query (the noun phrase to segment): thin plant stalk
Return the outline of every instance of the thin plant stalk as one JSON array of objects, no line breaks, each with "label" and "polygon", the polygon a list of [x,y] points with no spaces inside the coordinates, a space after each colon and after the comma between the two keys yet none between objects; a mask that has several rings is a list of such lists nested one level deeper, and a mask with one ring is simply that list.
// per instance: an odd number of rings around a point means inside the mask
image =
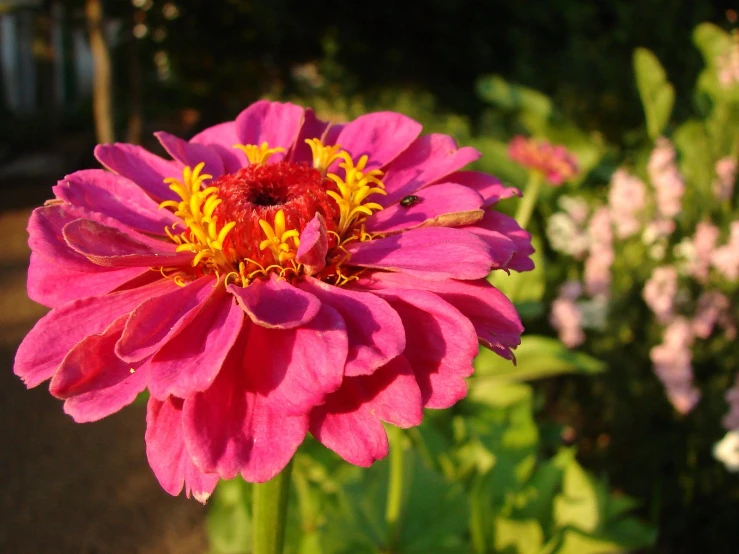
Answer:
[{"label": "thin plant stalk", "polygon": [[529,178],[524,190],[523,198],[519,204],[515,219],[524,230],[525,230],[530,220],[540,192],[543,180],[543,175],[539,172],[534,170],[529,173]]},{"label": "thin plant stalk", "polygon": [[281,472],[268,482],[253,485],[253,547],[252,554],[283,554],[286,525],[287,507],[292,467],[292,460]]},{"label": "thin plant stalk", "polygon": [[403,441],[403,432],[400,428],[393,426],[387,426],[390,445],[390,470],[388,492],[386,508],[386,520],[388,528],[387,544],[390,547],[394,546],[399,537],[404,496],[405,478],[405,457]]}]

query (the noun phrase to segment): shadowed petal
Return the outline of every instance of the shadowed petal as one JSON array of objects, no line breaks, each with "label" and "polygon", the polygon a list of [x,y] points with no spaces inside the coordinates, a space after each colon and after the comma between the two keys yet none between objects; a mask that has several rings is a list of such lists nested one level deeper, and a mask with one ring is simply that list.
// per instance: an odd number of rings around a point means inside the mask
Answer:
[{"label": "shadowed petal", "polygon": [[143,148],[136,145],[121,143],[98,145],[95,149],[94,154],[98,161],[111,171],[129,179],[135,183],[157,201],[174,199],[178,199],[177,195],[164,183],[164,179],[173,177],[178,179],[182,177],[182,164],[164,159],[149,152]]},{"label": "shadowed petal", "polygon": [[483,202],[482,197],[472,189],[456,184],[444,183],[427,187],[415,193],[417,198],[413,204],[406,206],[398,203],[376,213],[368,219],[366,228],[370,232],[380,232],[384,233],[395,232],[422,226],[453,226],[468,225],[481,219],[484,214],[482,210]]},{"label": "shadowed petal", "polygon": [[348,462],[365,467],[386,456],[388,449],[387,435],[380,421],[385,421],[404,428],[419,425],[423,417],[423,406],[421,393],[414,374],[408,362],[403,356],[399,356],[370,376],[347,377],[338,391],[329,396],[325,404],[314,409],[310,418],[310,431],[321,443],[333,450]]},{"label": "shadowed petal", "polygon": [[321,138],[328,126],[328,123],[317,118],[312,109],[306,107],[302,124],[294,148],[291,161],[299,163],[306,162],[312,165],[313,159],[312,150],[305,141],[306,139],[317,138]]},{"label": "shadowed petal", "polygon": [[175,496],[181,492],[184,485],[187,497],[194,496],[200,503],[205,503],[212,493],[219,479],[218,474],[205,474],[194,465],[185,445],[182,418],[182,399],[170,398],[163,402],[150,397],[147,407],[147,427],[145,435],[147,459],[154,473],[164,490]]},{"label": "shadowed petal", "polygon": [[500,234],[512,240],[516,249],[505,267],[520,272],[534,270],[534,262],[530,257],[535,251],[531,241],[531,234],[521,228],[512,217],[493,211],[487,211],[482,219],[473,225],[464,228],[465,230],[473,233],[488,243],[493,250],[499,247],[495,245],[500,243]]},{"label": "shadowed petal", "polygon": [[278,278],[275,274],[271,274],[269,280],[263,279],[257,279],[248,286],[244,287],[229,285],[228,290],[235,298],[239,305],[254,323],[267,328],[276,329],[290,329],[302,326],[309,322],[318,314],[320,307],[320,301],[313,295],[295,287],[286,281]]},{"label": "shadowed petal", "polygon": [[234,121],[230,121],[207,128],[190,139],[190,144],[203,144],[209,146],[211,150],[217,153],[221,159],[225,173],[234,173],[244,166],[241,161],[234,146],[240,142],[236,134],[236,125]]},{"label": "shadowed petal", "polygon": [[214,178],[220,177],[224,172],[223,164],[219,155],[209,147],[201,144],[194,143],[190,143],[166,132],[161,131],[154,134],[162,146],[170,155],[174,159],[189,167],[193,168],[202,162],[206,165],[201,173],[209,174]]},{"label": "shadowed petal", "polygon": [[398,202],[407,195],[413,194],[426,185],[439,180],[478,159],[481,155],[478,151],[470,147],[457,148],[455,141],[447,135],[435,134],[420,136],[391,164],[386,169],[386,174],[383,179],[387,195],[374,200],[383,206],[389,206]]},{"label": "shadowed petal", "polygon": [[135,400],[137,394],[145,389],[148,379],[148,367],[141,363],[132,365],[122,361],[114,354],[114,347],[121,334],[128,315],[126,314],[113,322],[103,333],[91,335],[79,342],[65,357],[52,379],[50,385],[50,393],[59,398],[66,399],[63,410],[77,422],[96,421],[118,411]]},{"label": "shadowed petal", "polygon": [[498,178],[481,172],[473,171],[458,171],[444,178],[442,182],[449,183],[456,183],[471,188],[480,194],[484,200],[484,206],[489,207],[495,205],[501,200],[515,196],[522,197],[521,191],[514,187],[505,187]]},{"label": "shadowed petal", "polygon": [[438,409],[450,407],[466,395],[467,389],[464,378],[470,376],[474,370],[472,363],[478,352],[477,337],[472,323],[456,308],[435,294],[426,291],[407,289],[385,289],[374,292],[386,299],[399,314],[406,330],[406,347],[404,354],[413,369],[423,397],[425,407]]},{"label": "shadowed petal", "polygon": [[138,186],[126,178],[103,170],[94,169],[75,172],[65,177],[53,189],[57,198],[81,207],[110,217],[137,230],[152,234],[165,235],[165,227],[170,226],[180,220],[167,210],[160,210],[157,203],[153,200]]},{"label": "shadowed petal", "polygon": [[401,319],[386,302],[373,294],[349,290],[345,288],[333,286],[312,278],[307,278],[300,286],[318,297],[321,302],[329,305],[337,311],[345,322],[349,344],[345,373],[348,376],[369,374],[399,355],[405,347],[405,335]]},{"label": "shadowed petal", "polygon": [[408,274],[431,279],[477,279],[487,276],[494,262],[492,253],[486,242],[464,230],[441,227],[430,227],[410,230],[404,233],[361,243],[351,243],[346,247],[351,256],[348,265],[375,268],[404,272]]},{"label": "shadowed petal", "polygon": [[336,138],[335,142],[351,155],[352,159],[356,161],[365,154],[369,157],[366,168],[375,169],[383,166],[392,161],[412,143],[420,133],[422,129],[421,124],[406,116],[392,112],[376,112],[363,115],[344,125]]},{"label": "shadowed petal", "polygon": [[207,299],[196,315],[186,326],[159,349],[150,362],[151,374],[149,389],[151,394],[159,398],[165,398],[170,395],[184,398],[208,388],[216,377],[221,368],[228,353],[241,332],[244,314],[231,295],[219,286],[211,297]]},{"label": "shadowed petal", "polygon": [[290,103],[284,103],[262,100],[251,105],[239,114],[236,120],[236,131],[240,144],[247,144],[260,145],[266,141],[270,148],[284,147],[288,152],[276,153],[270,158],[270,162],[280,161],[289,154],[298,136],[304,116],[304,108]]},{"label": "shadowed petal", "polygon": [[14,371],[30,389],[51,377],[70,349],[86,337],[98,333],[102,333],[115,319],[131,311],[145,300],[165,293],[177,287],[172,281],[163,279],[154,283],[138,288],[97,297],[79,299],[54,309],[38,321],[22,342],[16,353]]},{"label": "shadowed petal", "polygon": [[296,260],[298,263],[303,264],[306,272],[311,275],[319,272],[326,266],[326,256],[328,248],[327,230],[324,218],[320,213],[316,213],[314,217],[306,226],[300,236],[300,244],[297,251]]}]

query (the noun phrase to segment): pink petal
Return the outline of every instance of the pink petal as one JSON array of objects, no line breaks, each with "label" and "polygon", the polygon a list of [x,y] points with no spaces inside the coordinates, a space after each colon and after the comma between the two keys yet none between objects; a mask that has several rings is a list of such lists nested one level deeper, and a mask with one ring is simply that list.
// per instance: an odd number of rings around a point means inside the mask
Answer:
[{"label": "pink petal", "polygon": [[219,479],[218,474],[205,474],[194,465],[185,445],[182,415],[182,399],[170,398],[163,402],[150,397],[147,407],[146,452],[149,463],[162,488],[170,494],[176,496],[181,492],[184,485],[188,499],[191,495],[204,504],[213,491]]},{"label": "pink petal", "polygon": [[381,420],[403,427],[419,426],[423,417],[423,408],[421,392],[409,363],[402,355],[369,376],[347,377],[338,391],[329,396],[325,404],[314,409],[310,417],[310,432],[322,443],[352,464],[367,467],[375,461],[384,457],[388,451],[388,441]]},{"label": "pink petal", "polygon": [[405,335],[401,319],[386,302],[373,294],[349,290],[345,288],[333,286],[309,277],[299,286],[315,295],[323,303],[327,304],[336,310],[345,322],[349,344],[347,359],[344,374],[349,376],[370,374],[400,354],[405,349]]},{"label": "pink petal", "polygon": [[442,180],[446,183],[457,183],[473,189],[481,195],[484,200],[484,207],[489,207],[495,205],[501,200],[509,198],[513,196],[522,197],[521,191],[514,187],[505,187],[500,180],[495,177],[482,172],[472,171],[459,171],[447,176]]},{"label": "pink petal", "polygon": [[407,289],[384,289],[375,293],[386,299],[402,318],[406,333],[406,348],[404,353],[414,372],[423,397],[425,407],[437,409],[448,408],[466,396],[467,390],[464,378],[470,376],[474,370],[472,363],[478,352],[477,337],[472,323],[456,308],[435,294],[426,291]]},{"label": "pink petal", "polygon": [[207,128],[190,139],[190,144],[203,144],[208,146],[220,156],[225,173],[234,173],[240,169],[243,165],[233,146],[240,142],[236,134],[236,126],[234,121],[230,121]]},{"label": "pink petal", "polygon": [[86,337],[104,331],[115,319],[131,311],[145,300],[166,293],[176,286],[172,281],[163,279],[154,283],[138,288],[96,297],[84,298],[54,309],[38,321],[22,342],[16,354],[14,371],[30,389],[51,377],[69,350]]},{"label": "pink petal", "polygon": [[78,219],[65,225],[62,232],[66,243],[75,251],[83,255],[92,262],[100,266],[113,268],[134,267],[155,267],[184,265],[189,263],[193,258],[193,254],[189,252],[175,252],[176,246],[173,242],[153,239],[137,233],[129,233],[88,219]]},{"label": "pink petal", "polygon": [[306,272],[311,275],[320,272],[326,266],[326,257],[328,246],[327,231],[325,221],[320,213],[316,213],[314,217],[306,226],[300,236],[300,244],[297,251],[296,260],[298,263],[303,264]]},{"label": "pink petal", "polygon": [[78,422],[96,421],[118,411],[133,402],[138,394],[146,388],[149,368],[140,363],[133,365],[121,361],[114,353],[114,346],[121,334],[128,315],[123,315],[113,322],[103,333],[91,335],[82,340],[67,354],[51,380],[50,391],[56,397],[66,399],[64,410]]},{"label": "pink petal", "polygon": [[266,403],[283,414],[297,416],[309,413],[313,407],[322,403],[328,394],[338,389],[342,381],[348,350],[348,342],[345,324],[339,314],[329,306],[323,304],[318,314],[305,326],[287,330],[266,328],[258,325],[250,325],[244,359],[244,371],[246,375],[248,389],[264,397]]},{"label": "pink petal", "polygon": [[94,169],[79,171],[68,175],[53,188],[57,198],[94,212],[102,214],[140,231],[152,234],[165,235],[164,228],[180,220],[167,210],[160,210],[157,203],[150,198],[142,189],[126,178],[111,173],[107,171]]},{"label": "pink petal", "polygon": [[194,168],[201,162],[205,164],[202,173],[209,174],[214,178],[220,177],[224,172],[223,164],[219,155],[213,150],[207,146],[195,143],[190,143],[166,132],[161,131],[154,133],[162,146],[170,155],[174,159],[189,167]]},{"label": "pink petal", "polygon": [[128,268],[112,271],[107,271],[103,268],[98,272],[78,272],[57,266],[52,262],[32,251],[28,271],[27,292],[30,299],[47,307],[54,308],[76,299],[89,296],[91,290],[101,295],[109,292],[149,271],[149,269],[135,268]]},{"label": "pink petal", "polygon": [[328,123],[317,118],[312,109],[306,107],[303,120],[294,148],[291,161],[298,163],[302,162],[306,162],[312,165],[313,159],[312,150],[305,141],[306,139],[317,138],[321,138],[328,126]]},{"label": "pink petal", "polygon": [[430,279],[477,279],[487,276],[491,269],[494,260],[491,250],[483,240],[464,230],[441,227],[430,227],[410,230],[401,234],[360,243],[349,243],[347,249],[351,255],[348,265],[397,271]]},{"label": "pink petal", "polygon": [[160,348],[150,362],[151,372],[149,387],[151,394],[158,398],[162,399],[170,395],[185,398],[197,392],[206,390],[213,382],[241,331],[244,317],[243,312],[233,299],[222,287],[218,286],[216,292],[207,300],[193,319],[177,334]]},{"label": "pink petal", "polygon": [[500,234],[511,240],[517,248],[505,267],[520,272],[534,270],[534,262],[529,258],[535,251],[531,241],[531,234],[521,228],[513,218],[495,211],[487,211],[482,219],[474,225],[469,226],[464,229],[473,233],[487,242],[493,250],[497,249],[500,242]]},{"label": "pink petal", "polygon": [[344,151],[348,151],[355,163],[362,155],[367,155],[369,159],[366,166],[369,169],[376,169],[389,163],[410,146],[422,130],[421,124],[406,116],[393,112],[376,112],[363,115],[344,125],[337,137],[335,143],[340,145]]},{"label": "pink petal", "polygon": [[330,121],[328,127],[325,129],[322,140],[323,144],[328,145],[336,145],[338,137],[342,131],[346,124],[338,123],[331,123]]},{"label": "pink petal", "polygon": [[[217,473],[224,479],[230,479],[241,473],[246,480],[252,482],[262,482],[271,479],[287,465],[305,436],[308,426],[308,417],[304,415],[296,417],[283,413],[278,406],[271,406],[267,398],[248,389],[246,383],[246,373],[248,361],[244,356],[244,344],[236,343],[217,378],[209,389],[186,400],[184,404],[183,421],[186,445],[194,463],[204,472]],[[254,372],[260,369],[248,367]]]},{"label": "pink petal", "polygon": [[417,193],[415,203],[405,207],[399,203],[390,206],[374,214],[367,220],[367,231],[389,233],[413,228],[421,226],[452,226],[468,225],[481,219],[484,214],[482,210],[483,201],[481,196],[473,190],[465,186],[449,183],[445,183],[426,187]]},{"label": "pink petal", "polygon": [[511,350],[520,344],[520,338],[524,329],[515,307],[505,295],[484,280],[474,282],[449,280],[445,281],[435,281],[415,278],[399,274],[376,272],[359,280],[358,286],[376,290],[406,288],[415,288],[432,292],[459,310],[474,326],[479,340],[486,346],[508,359],[512,358]]},{"label": "pink petal", "polygon": [[150,356],[159,350],[162,346],[195,318],[207,300],[218,292],[214,277],[210,276],[197,279],[184,287],[178,286],[167,293],[150,299],[144,302],[133,311],[116,346],[116,353],[120,358],[129,362],[139,361]]},{"label": "pink petal", "polygon": [[295,287],[286,281],[272,274],[269,279],[257,279],[248,286],[244,287],[229,285],[228,290],[235,298],[239,305],[255,324],[271,329],[291,329],[305,325],[309,322],[318,314],[320,307],[320,301],[314,296]]},{"label": "pink petal", "polygon": [[164,183],[164,179],[172,177],[182,179],[182,169],[180,163],[166,160],[149,152],[141,147],[130,144],[120,143],[98,145],[95,149],[94,154],[98,161],[104,166],[114,172],[134,182],[157,201],[173,199],[178,199],[177,195],[169,189],[168,185]]},{"label": "pink petal", "polygon": [[[266,100],[262,100],[253,104],[240,113],[236,120],[236,131],[240,144],[260,145],[266,141],[270,148],[282,147],[291,150],[298,136],[304,114],[304,108],[290,103],[271,102]],[[287,153],[276,153],[270,158],[270,162],[282,161]]]},{"label": "pink petal", "polygon": [[472,162],[478,159],[481,155],[478,151],[470,147],[457,148],[455,141],[447,135],[435,134],[420,136],[396,159],[386,169],[386,174],[383,178],[387,194],[374,201],[386,207],[400,201],[403,197],[413,194],[427,184],[437,181]]}]

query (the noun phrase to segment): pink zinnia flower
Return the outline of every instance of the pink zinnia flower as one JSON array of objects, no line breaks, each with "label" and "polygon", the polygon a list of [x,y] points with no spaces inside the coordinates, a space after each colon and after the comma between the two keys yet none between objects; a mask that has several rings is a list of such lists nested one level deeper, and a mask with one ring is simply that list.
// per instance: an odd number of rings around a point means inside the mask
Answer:
[{"label": "pink zinnia flower", "polygon": [[28,296],[52,309],[27,336],[16,354],[15,371],[30,388],[50,378],[50,389],[77,422],[97,420],[121,409],[147,387],[149,391],[146,438],[148,460],[164,489],[175,495],[183,489],[204,501],[219,480],[241,475],[250,482],[268,481],[287,464],[308,432],[350,462],[365,466],[386,455],[388,447],[382,421],[403,427],[419,425],[424,407],[447,408],[465,396],[479,341],[507,359],[520,341],[522,326],[512,303],[484,279],[492,269],[532,269],[530,236],[511,219],[488,208],[517,192],[487,174],[460,170],[481,155],[474,148],[459,148],[447,135],[421,135],[421,124],[397,113],[367,114],[347,124],[330,125],[297,105],[260,101],[231,121],[212,127],[186,141],[163,132],[156,135],[172,161],[130,144],[99,145],[94,154],[106,168],[74,172],[54,186],[55,198],[34,212],[29,223],[31,254]]},{"label": "pink zinnia flower", "polygon": [[578,171],[578,167],[575,157],[562,145],[553,145],[546,141],[538,141],[532,138],[528,140],[525,136],[518,135],[511,140],[508,147],[508,153],[510,158],[524,167],[541,172],[551,185],[560,185],[565,181],[574,177]]}]

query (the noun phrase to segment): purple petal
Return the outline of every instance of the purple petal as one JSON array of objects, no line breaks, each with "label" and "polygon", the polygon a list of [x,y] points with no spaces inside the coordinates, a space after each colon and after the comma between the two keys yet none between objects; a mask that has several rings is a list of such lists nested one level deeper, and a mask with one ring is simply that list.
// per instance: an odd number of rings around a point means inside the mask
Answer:
[{"label": "purple petal", "polygon": [[169,210],[159,210],[158,205],[142,189],[126,178],[111,173],[107,171],[94,169],[75,172],[67,176],[53,188],[57,198],[112,218],[137,230],[156,235],[165,235],[164,228],[180,221]]},{"label": "purple petal", "polygon": [[236,120],[236,131],[240,144],[262,145],[262,142],[267,142],[270,148],[282,147],[288,149],[287,153],[276,153],[270,158],[271,162],[280,161],[285,158],[295,143],[299,133],[304,114],[304,108],[290,103],[271,102],[266,100],[262,100],[253,104],[240,113]]},{"label": "purple petal", "polygon": [[410,146],[422,130],[421,124],[406,116],[393,112],[376,112],[363,115],[344,125],[334,142],[340,145],[343,150],[347,151],[355,162],[363,155],[367,155],[369,159],[366,166],[369,169],[376,169],[389,163]]},{"label": "purple petal", "polygon": [[484,214],[482,210],[483,201],[481,196],[473,190],[465,186],[449,183],[445,183],[426,187],[417,193],[415,203],[405,207],[399,203],[388,207],[374,214],[367,222],[367,231],[389,233],[413,228],[421,226],[446,226],[451,227],[471,224],[481,219]]},{"label": "purple petal", "polygon": [[175,252],[176,245],[172,242],[152,239],[140,234],[131,232],[127,233],[121,230],[87,219],[79,219],[66,224],[63,229],[63,235],[66,242],[71,248],[99,266],[115,268],[132,267],[155,267],[184,265],[189,263],[193,258],[193,254],[189,252]]},{"label": "purple petal", "polygon": [[316,297],[293,286],[286,281],[278,278],[273,273],[269,279],[257,279],[245,288],[233,284],[228,286],[228,291],[232,293],[243,310],[257,325],[272,329],[291,329],[302,326],[309,322],[318,314],[320,307],[320,302]]},{"label": "purple petal", "polygon": [[350,243],[347,248],[351,255],[348,265],[398,271],[412,275],[433,279],[478,279],[487,276],[493,264],[493,256],[485,241],[464,230],[441,227],[431,227],[410,230],[401,234],[360,243]]},{"label": "purple petal", "polygon": [[463,229],[475,234],[489,244],[494,252],[501,248],[501,236],[513,242],[515,247],[515,251],[509,261],[503,267],[520,272],[534,270],[534,262],[530,257],[535,251],[531,241],[531,234],[521,228],[514,219],[506,215],[493,211],[486,211],[484,217],[478,222]]},{"label": "purple petal", "polygon": [[158,296],[172,290],[176,285],[170,280],[163,279],[154,283],[138,288],[96,297],[84,298],[54,309],[38,321],[22,342],[16,354],[14,371],[30,389],[51,377],[69,350],[86,337],[104,331],[115,319],[131,311],[146,299]]},{"label": "purple petal", "polygon": [[455,141],[447,135],[435,134],[420,136],[396,159],[386,169],[386,173],[383,180],[387,194],[374,201],[384,206],[389,206],[398,202],[405,196],[413,194],[426,185],[439,180],[478,159],[481,155],[478,151],[470,147],[457,148]]},{"label": "purple petal", "polygon": [[179,495],[184,485],[188,499],[191,495],[204,504],[213,491],[219,479],[218,474],[205,474],[195,466],[185,445],[182,415],[182,399],[170,398],[163,402],[150,397],[147,407],[146,450],[149,463],[162,488],[172,495]]},{"label": "purple petal", "polygon": [[114,347],[121,334],[128,315],[117,318],[103,333],[88,336],[78,343],[65,357],[52,379],[50,385],[50,393],[59,398],[66,399],[64,410],[77,422],[85,422],[96,421],[118,411],[133,402],[137,395],[146,388],[148,377],[148,367],[140,363],[132,365],[124,362],[115,356]]},{"label": "purple petal", "polygon": [[444,182],[461,184],[478,192],[484,200],[484,206],[489,207],[495,205],[501,200],[515,196],[522,197],[521,191],[514,187],[506,187],[495,177],[482,172],[470,171],[458,171],[444,178]]},{"label": "purple petal", "polygon": [[236,126],[234,121],[230,121],[207,128],[190,139],[190,144],[203,144],[209,146],[211,150],[217,153],[221,159],[225,173],[234,173],[244,166],[243,165],[233,145],[239,144],[239,140],[236,134]]},{"label": "purple petal", "polygon": [[151,372],[149,387],[151,394],[158,398],[163,399],[170,395],[184,398],[205,390],[212,384],[242,329],[244,314],[231,295],[226,294],[224,289],[218,285],[217,291],[205,303],[193,319],[178,333],[161,347],[150,362]]},{"label": "purple petal", "polygon": [[349,347],[344,374],[348,376],[370,374],[400,354],[405,347],[405,335],[402,323],[399,317],[385,301],[373,294],[355,291],[329,285],[320,281],[309,277],[299,286],[315,295],[323,303],[328,304],[340,314],[345,323],[349,342]]},{"label": "purple petal", "polygon": [[208,298],[218,293],[214,277],[210,276],[197,279],[184,287],[178,286],[167,293],[145,301],[132,312],[121,337],[116,346],[116,353],[121,359],[131,362],[141,360],[150,356],[194,319]]},{"label": "purple petal", "polygon": [[180,163],[163,159],[138,146],[122,143],[97,145],[94,152],[95,156],[102,165],[114,172],[134,182],[157,201],[174,199],[178,199],[177,195],[165,184],[163,179],[173,177],[178,179],[182,178],[182,167]]},{"label": "purple petal", "polygon": [[328,244],[327,231],[325,221],[320,213],[316,213],[314,217],[305,227],[300,236],[300,244],[297,251],[296,258],[297,262],[304,265],[305,272],[312,275],[321,271],[326,266],[326,256],[328,248]]},{"label": "purple petal", "polygon": [[209,174],[214,178],[220,177],[224,172],[223,164],[219,155],[213,150],[207,146],[195,143],[190,143],[166,132],[161,131],[154,133],[162,146],[170,155],[174,159],[180,162],[184,165],[193,168],[201,162],[205,164],[202,173]]}]

